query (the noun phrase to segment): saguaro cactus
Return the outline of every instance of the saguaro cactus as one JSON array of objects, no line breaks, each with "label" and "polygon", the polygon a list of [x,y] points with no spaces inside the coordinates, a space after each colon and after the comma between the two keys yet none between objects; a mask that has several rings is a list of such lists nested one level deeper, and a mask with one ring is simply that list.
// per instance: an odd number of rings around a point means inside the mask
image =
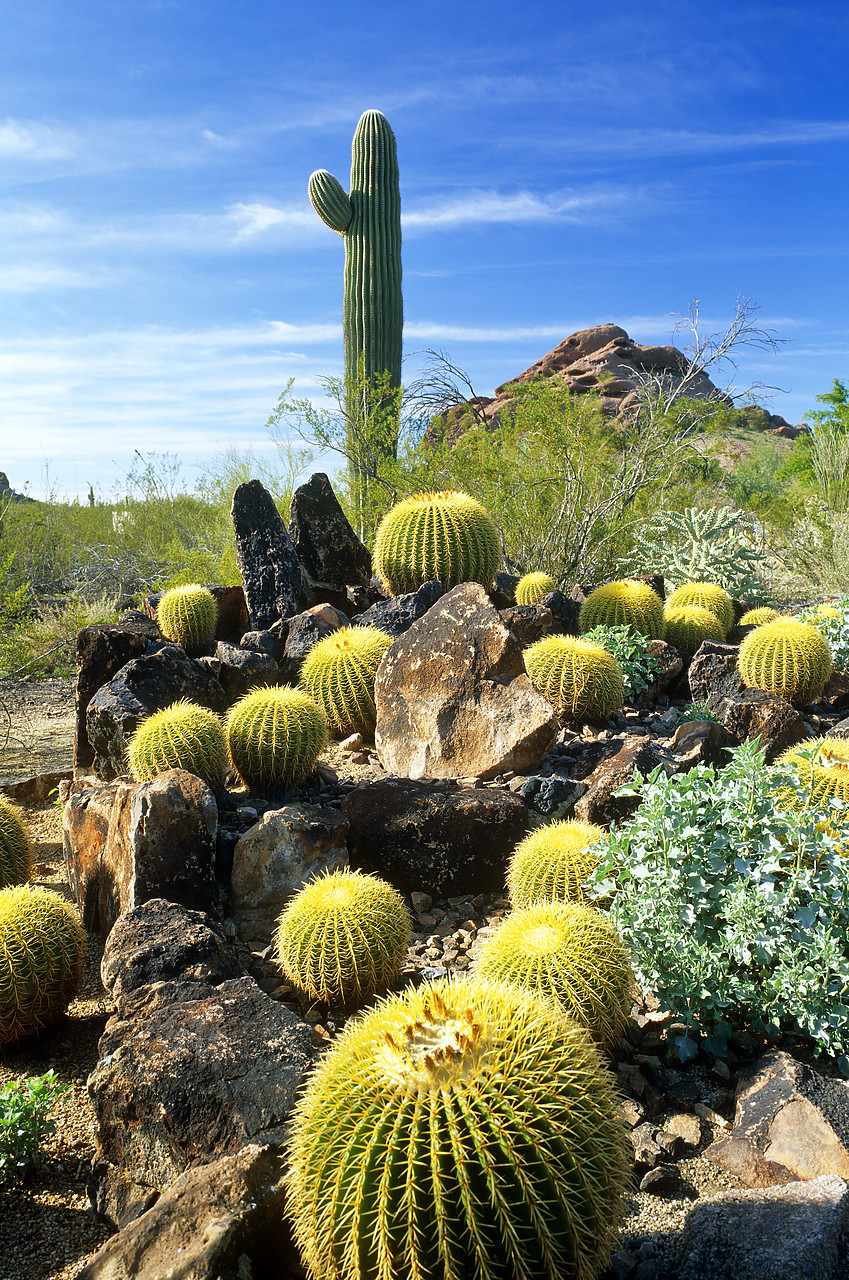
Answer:
[{"label": "saguaro cactus", "polygon": [[397,420],[394,429],[382,413],[375,424],[375,399],[384,400],[389,390],[400,387],[402,343],[401,239],[399,178],[395,136],[384,115],[371,109],[362,114],[353,139],[350,194],[346,194],[339,181],[326,170],[317,170],[309,179],[309,197],[317,213],[330,228],[345,238],[345,258],[343,318],[351,474],[355,487],[360,486],[361,470],[357,431],[376,431],[378,438],[368,441],[374,451],[393,457],[397,447]]}]

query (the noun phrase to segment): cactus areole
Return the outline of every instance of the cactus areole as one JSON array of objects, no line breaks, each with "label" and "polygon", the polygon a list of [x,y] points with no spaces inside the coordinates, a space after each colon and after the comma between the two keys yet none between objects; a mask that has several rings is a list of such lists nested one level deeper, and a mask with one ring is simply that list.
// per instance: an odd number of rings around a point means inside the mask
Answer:
[{"label": "cactus areole", "polygon": [[[380,111],[368,110],[361,117],[353,139],[350,191],[347,195],[338,180],[324,169],[311,174],[308,192],[315,211],[330,228],[345,238],[345,257],[343,321],[346,379],[349,390],[360,386],[365,392],[376,376],[384,375],[392,388],[400,387],[402,347],[401,232],[399,178],[395,135]],[[364,405],[354,406],[355,420],[362,420]]]}]

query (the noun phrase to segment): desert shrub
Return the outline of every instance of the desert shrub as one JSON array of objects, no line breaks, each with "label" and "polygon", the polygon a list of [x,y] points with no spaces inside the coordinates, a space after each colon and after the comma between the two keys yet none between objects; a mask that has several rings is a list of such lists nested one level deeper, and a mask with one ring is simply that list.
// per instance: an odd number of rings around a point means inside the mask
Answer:
[{"label": "desert shrub", "polygon": [[12,1180],[25,1174],[38,1163],[40,1142],[56,1128],[49,1115],[57,1099],[70,1087],[57,1081],[56,1073],[52,1068],[41,1076],[23,1077],[9,1081],[0,1087],[0,1179]]},{"label": "desert shrub", "polygon": [[713,1049],[720,1053],[734,1027],[746,1024],[759,1033],[800,1035],[837,1056],[846,1075],[849,1069],[849,882],[836,835],[827,829],[835,812],[776,810],[776,770],[766,768],[763,750],[754,742],[734,750],[725,770],[704,766],[668,778],[660,767],[644,780],[637,775],[619,794],[640,794],[643,800],[634,816],[595,848],[602,856],[594,876],[595,892],[609,902],[609,914],[631,952],[635,975],[643,989],[653,991],[662,1007],[686,1022],[689,1033],[678,1040],[683,1057],[695,1052],[695,1034],[706,1033]]},{"label": "desert shrub", "polygon": [[849,670],[849,598],[844,597],[832,602],[828,602],[806,610],[799,615],[799,620],[815,628],[827,641],[832,652],[835,669],[842,672]]}]

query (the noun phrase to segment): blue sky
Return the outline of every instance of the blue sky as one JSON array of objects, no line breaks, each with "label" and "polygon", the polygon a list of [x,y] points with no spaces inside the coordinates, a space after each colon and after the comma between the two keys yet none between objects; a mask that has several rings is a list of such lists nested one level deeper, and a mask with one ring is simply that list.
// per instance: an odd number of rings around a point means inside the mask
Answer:
[{"label": "blue sky", "polygon": [[697,298],[706,329],[724,328],[740,295],[757,300],[759,322],[787,340],[777,355],[747,354],[737,384],[775,383],[771,409],[798,423],[835,377],[849,377],[847,210],[849,206],[849,7],[846,0],[632,4],[448,2],[294,5],[287,0],[4,0],[0,82],[0,464],[15,488],[43,493],[46,474],[62,495],[109,494],[137,450],[179,453],[189,483],[222,445],[270,451],[264,425],[288,377],[301,395],[318,396],[318,378],[340,372],[343,244],[313,213],[306,192],[310,172],[327,167],[347,186],[352,132],[363,109],[384,111],[398,138],[404,232],[405,353],[443,347],[467,370],[482,394],[523,369],[576,329],[612,320],[641,342],[668,341],[675,317]]}]

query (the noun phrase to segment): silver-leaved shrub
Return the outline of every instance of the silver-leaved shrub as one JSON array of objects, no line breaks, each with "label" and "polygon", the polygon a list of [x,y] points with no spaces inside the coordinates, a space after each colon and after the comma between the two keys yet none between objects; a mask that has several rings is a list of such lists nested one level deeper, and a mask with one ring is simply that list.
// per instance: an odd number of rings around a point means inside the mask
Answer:
[{"label": "silver-leaved shrub", "polygon": [[844,813],[837,801],[827,810],[776,811],[775,792],[779,786],[800,786],[790,775],[768,767],[758,743],[747,743],[736,749],[725,769],[697,765],[691,772],[669,776],[658,768],[645,781],[638,776],[618,794],[640,794],[643,800],[634,816],[597,846],[601,858],[592,889],[600,899],[610,899],[610,916],[631,949],[635,974],[642,988],[654,992],[662,1008],[677,1015],[690,1029],[676,1043],[682,1059],[695,1053],[700,1032],[713,1052],[721,1054],[732,1030],[743,1025],[761,1033],[798,1035],[838,1056],[842,1070],[849,1075],[849,845],[849,828],[843,827],[844,852],[838,832]]}]

